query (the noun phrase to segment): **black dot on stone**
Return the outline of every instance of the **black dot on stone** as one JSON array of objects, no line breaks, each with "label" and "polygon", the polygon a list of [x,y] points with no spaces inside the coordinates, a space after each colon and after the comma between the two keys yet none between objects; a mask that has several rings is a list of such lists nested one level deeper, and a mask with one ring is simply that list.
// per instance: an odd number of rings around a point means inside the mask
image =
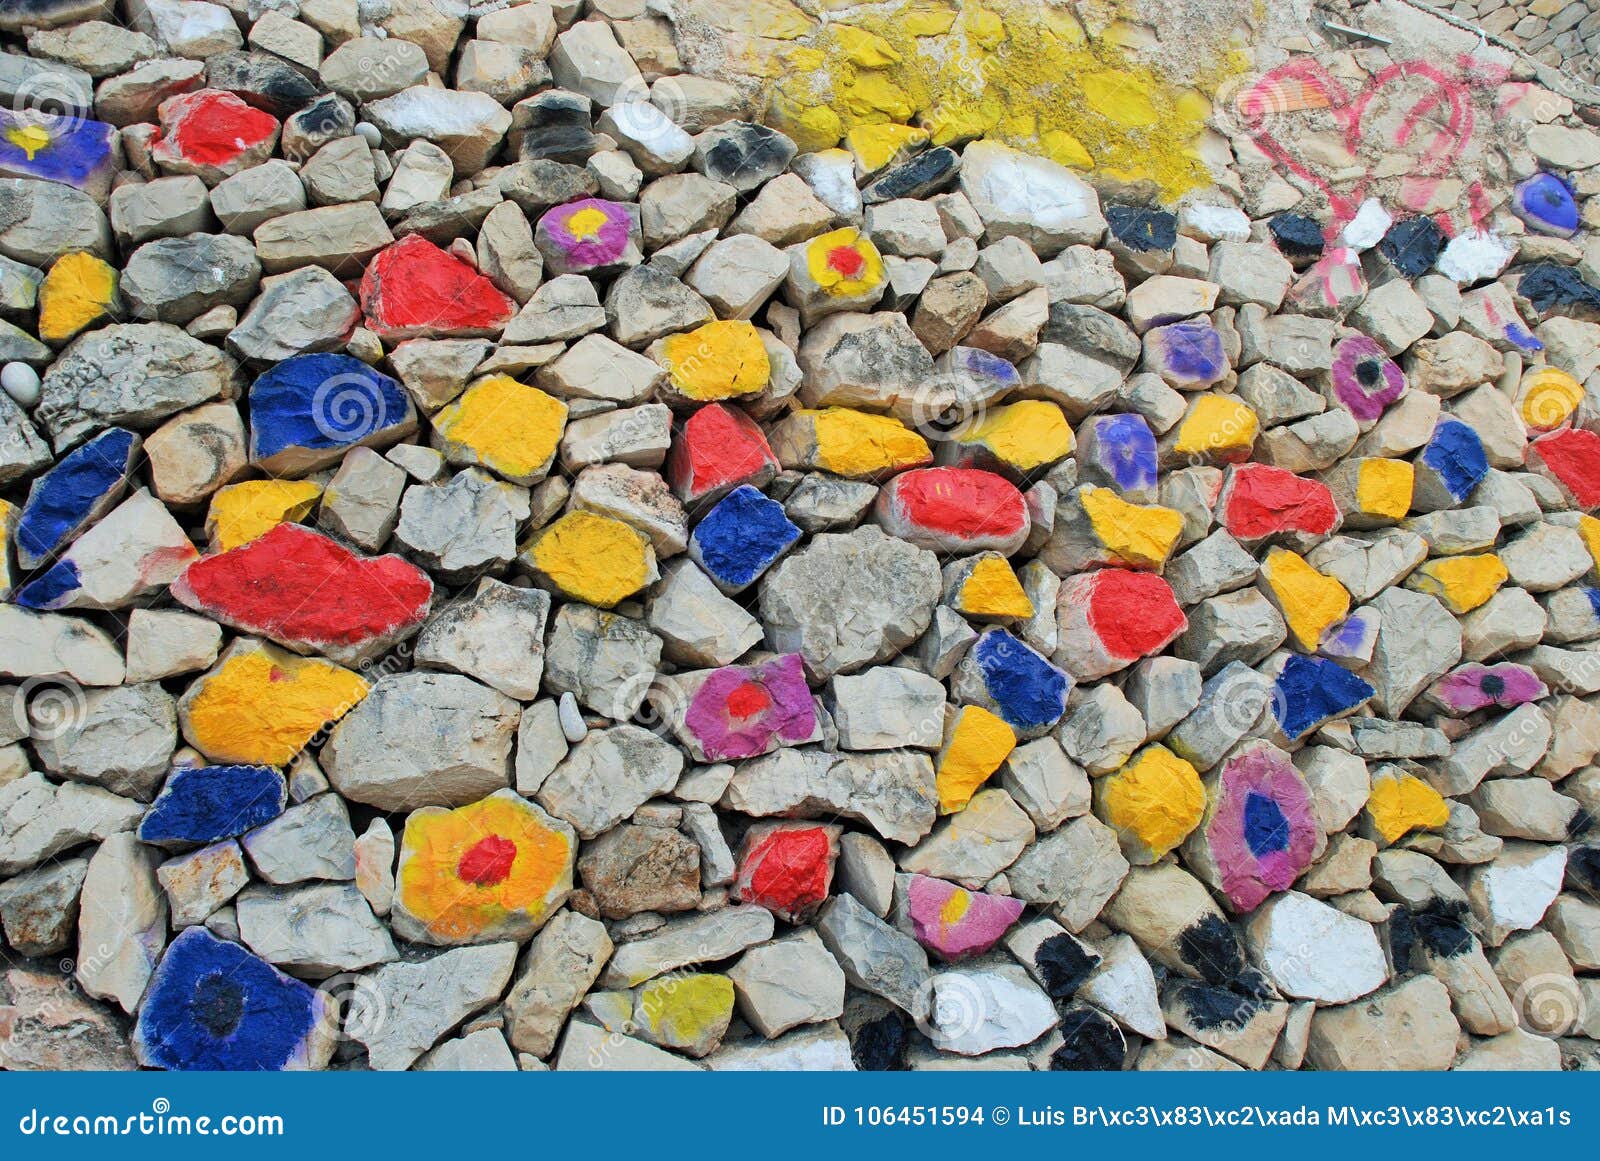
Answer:
[{"label": "black dot on stone", "polygon": [[1376,359],[1367,359],[1357,362],[1354,369],[1357,380],[1365,388],[1370,390],[1379,386],[1383,379],[1383,371],[1382,366]]},{"label": "black dot on stone", "polygon": [[218,1038],[228,1037],[236,1030],[244,1014],[244,995],[239,985],[221,973],[214,973],[200,979],[196,984],[191,1009],[195,1021],[211,1035]]},{"label": "black dot on stone", "polygon": [[1480,685],[1482,692],[1492,698],[1497,698],[1503,694],[1505,687],[1504,679],[1498,675],[1488,674],[1481,678]]},{"label": "black dot on stone", "polygon": [[1313,257],[1319,255],[1324,247],[1322,229],[1316,221],[1304,215],[1285,213],[1271,219],[1269,229],[1280,250],[1291,257]]}]

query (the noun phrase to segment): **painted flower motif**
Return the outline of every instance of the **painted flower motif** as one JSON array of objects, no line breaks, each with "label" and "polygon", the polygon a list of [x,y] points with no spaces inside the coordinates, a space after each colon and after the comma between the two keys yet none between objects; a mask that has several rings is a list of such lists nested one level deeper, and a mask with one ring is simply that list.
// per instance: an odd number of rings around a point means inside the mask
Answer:
[{"label": "painted flower motif", "polygon": [[1399,365],[1389,358],[1375,340],[1363,335],[1354,335],[1340,341],[1334,349],[1331,376],[1335,397],[1361,422],[1371,422],[1380,417],[1385,409],[1402,395],[1406,388],[1405,377]]},{"label": "painted flower motif", "polygon": [[319,1068],[325,1065],[333,1046],[334,1019],[324,993],[286,975],[237,944],[221,940],[202,926],[184,929],[171,944],[154,973],[133,1034],[133,1044],[141,1065],[169,1070],[250,1071]]},{"label": "painted flower motif", "polygon": [[576,846],[574,830],[508,789],[453,811],[433,806],[412,812],[404,828],[397,880],[396,912],[397,932],[433,943],[468,943],[485,939],[525,937],[537,929],[570,893]]},{"label": "painted flower motif", "polygon": [[1535,672],[1526,666],[1510,663],[1501,663],[1493,665],[1471,664],[1462,666],[1440,678],[1428,691],[1430,697],[1452,713],[1465,714],[1492,706],[1507,709],[1533,702],[1548,695],[1548,689]]},{"label": "painted flower motif", "polygon": [[604,266],[619,260],[627,250],[634,229],[633,220],[625,205],[601,199],[586,198],[553,208],[540,217],[538,231],[567,256],[568,270],[579,271]]},{"label": "painted flower motif", "polygon": [[1205,825],[1205,837],[1227,899],[1236,912],[1249,912],[1274,892],[1287,890],[1313,861],[1320,830],[1307,783],[1281,750],[1260,744],[1227,761],[1213,792],[1211,814]]},{"label": "painted flower motif", "polygon": [[831,296],[844,297],[868,293],[882,283],[884,275],[882,259],[877,249],[868,237],[852,227],[845,227],[814,238],[805,248],[807,268],[813,281]]},{"label": "painted flower motif", "polygon": [[813,736],[817,727],[814,705],[804,675],[801,655],[787,654],[757,665],[727,667],[713,671],[694,694],[684,716],[684,726],[699,742],[708,761],[743,759],[766,753],[778,745],[804,742]]}]

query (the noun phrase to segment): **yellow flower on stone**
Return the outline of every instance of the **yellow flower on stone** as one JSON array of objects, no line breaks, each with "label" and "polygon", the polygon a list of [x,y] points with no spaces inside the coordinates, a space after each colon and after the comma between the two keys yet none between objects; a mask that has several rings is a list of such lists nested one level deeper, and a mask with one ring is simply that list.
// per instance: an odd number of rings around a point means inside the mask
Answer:
[{"label": "yellow flower on stone", "polygon": [[841,297],[869,293],[881,283],[884,276],[882,259],[877,249],[868,237],[853,227],[843,227],[812,239],[807,245],[805,253],[808,272],[813,280],[828,294]]},{"label": "yellow flower on stone", "polygon": [[1536,432],[1553,430],[1567,422],[1583,401],[1585,388],[1577,379],[1563,370],[1549,366],[1536,366],[1525,372],[1520,383],[1518,405],[1522,419],[1529,429]]}]

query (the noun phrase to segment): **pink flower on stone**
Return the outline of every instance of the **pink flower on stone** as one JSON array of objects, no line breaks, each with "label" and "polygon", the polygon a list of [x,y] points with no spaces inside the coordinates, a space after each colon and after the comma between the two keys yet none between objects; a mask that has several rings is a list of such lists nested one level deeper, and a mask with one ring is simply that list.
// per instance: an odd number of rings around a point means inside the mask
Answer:
[{"label": "pink flower on stone", "polygon": [[775,739],[781,743],[796,743],[809,739],[816,730],[815,708],[805,679],[800,654],[786,654],[772,660],[752,666],[730,666],[712,672],[695,693],[685,714],[685,725],[701,743],[708,760],[741,759],[767,753]]}]

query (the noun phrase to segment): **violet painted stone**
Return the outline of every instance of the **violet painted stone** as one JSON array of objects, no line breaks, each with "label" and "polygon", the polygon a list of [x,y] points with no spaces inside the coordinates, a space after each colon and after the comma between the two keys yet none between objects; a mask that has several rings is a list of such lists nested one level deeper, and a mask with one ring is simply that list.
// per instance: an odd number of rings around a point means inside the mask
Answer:
[{"label": "violet painted stone", "polygon": [[1260,742],[1248,745],[1225,763],[1209,788],[1210,805],[1200,832],[1204,846],[1194,853],[1213,866],[1217,882],[1233,911],[1250,912],[1274,892],[1287,890],[1314,861],[1321,832],[1309,787],[1286,753],[1269,744]]},{"label": "violet painted stone", "polygon": [[700,761],[713,762],[755,757],[786,745],[799,745],[820,738],[820,727],[810,689],[806,683],[801,654],[785,654],[760,663],[681,674],[661,680],[671,694],[668,709],[674,733]]},{"label": "violet painted stone", "polygon": [[1392,361],[1376,341],[1364,335],[1353,335],[1340,341],[1334,348],[1330,380],[1334,400],[1346,407],[1362,424],[1376,421],[1388,406],[1400,398],[1406,388],[1405,377],[1398,364]]},{"label": "violet painted stone", "polygon": [[1136,414],[1110,414],[1090,417],[1078,430],[1076,455],[1081,481],[1114,488],[1130,500],[1154,500],[1158,482],[1159,459],[1156,439],[1144,417]]},{"label": "violet painted stone", "polygon": [[1549,694],[1548,688],[1533,670],[1523,665],[1506,662],[1491,665],[1469,664],[1458,667],[1436,681],[1425,693],[1429,699],[1454,716],[1461,716],[1488,708],[1508,709],[1540,700]]},{"label": "violet painted stone", "polygon": [[1225,377],[1229,369],[1220,333],[1209,322],[1196,320],[1180,322],[1154,328],[1144,336],[1144,356],[1147,369],[1157,374],[1171,386],[1183,391],[1198,391],[1215,384]]},{"label": "violet painted stone", "polygon": [[1024,908],[1024,902],[1017,898],[967,890],[951,882],[919,874],[900,876],[897,916],[919,943],[946,961],[954,961],[983,953],[995,945],[1019,918]]}]

